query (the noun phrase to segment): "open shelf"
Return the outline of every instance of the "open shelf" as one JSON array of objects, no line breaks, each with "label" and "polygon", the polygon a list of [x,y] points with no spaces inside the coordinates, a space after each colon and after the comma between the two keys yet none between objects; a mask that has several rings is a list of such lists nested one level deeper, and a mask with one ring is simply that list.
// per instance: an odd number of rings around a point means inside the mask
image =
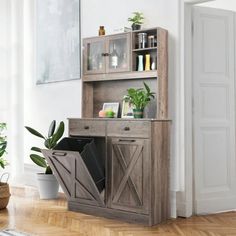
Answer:
[{"label": "open shelf", "polygon": [[139,52],[146,51],[157,50],[157,47],[150,47],[148,48],[144,48],[138,49],[140,48],[136,49],[133,49],[133,52]]}]

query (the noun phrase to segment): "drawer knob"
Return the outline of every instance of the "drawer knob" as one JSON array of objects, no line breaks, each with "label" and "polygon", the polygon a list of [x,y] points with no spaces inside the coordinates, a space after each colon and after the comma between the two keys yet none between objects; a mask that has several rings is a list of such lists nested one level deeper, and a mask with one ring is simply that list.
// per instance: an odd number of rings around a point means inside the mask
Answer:
[{"label": "drawer knob", "polygon": [[124,129],[125,131],[129,131],[130,129],[130,127],[125,127]]},{"label": "drawer knob", "polygon": [[89,126],[84,126],[84,129],[87,130],[89,129]]}]

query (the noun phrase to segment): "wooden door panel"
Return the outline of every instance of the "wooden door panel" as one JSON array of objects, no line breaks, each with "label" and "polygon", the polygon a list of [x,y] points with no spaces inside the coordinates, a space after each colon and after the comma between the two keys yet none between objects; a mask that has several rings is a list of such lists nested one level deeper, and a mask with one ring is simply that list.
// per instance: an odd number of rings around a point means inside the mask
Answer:
[{"label": "wooden door panel", "polygon": [[111,207],[113,208],[135,212],[144,213],[148,213],[148,201],[149,191],[145,185],[146,181],[149,177],[148,165],[148,161],[149,157],[147,149],[148,149],[148,141],[143,139],[117,139],[113,138],[110,145],[111,145],[111,167],[110,165],[111,172],[110,176],[111,180]]},{"label": "wooden door panel", "polygon": [[82,158],[79,153],[80,152],[64,151],[42,150],[44,155],[51,167],[57,179],[65,193],[69,201],[73,201],[80,202],[86,204],[100,206],[104,206],[104,200],[101,195],[96,185],[85,164]]},{"label": "wooden door panel", "polygon": [[193,82],[194,86],[193,90],[194,112],[193,116],[194,122],[194,144],[195,192],[195,209],[198,214],[215,212],[234,209],[236,197],[236,180],[235,137],[235,79],[234,66],[235,62],[234,49],[235,40],[234,31],[234,12],[199,7],[194,9],[194,29],[193,42],[194,46],[193,67]]}]

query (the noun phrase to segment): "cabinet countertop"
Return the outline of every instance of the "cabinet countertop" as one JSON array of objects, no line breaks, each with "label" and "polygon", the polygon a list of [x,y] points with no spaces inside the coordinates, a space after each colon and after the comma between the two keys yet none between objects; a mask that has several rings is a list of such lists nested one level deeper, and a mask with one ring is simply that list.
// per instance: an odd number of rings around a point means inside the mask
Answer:
[{"label": "cabinet countertop", "polygon": [[171,120],[169,119],[164,119],[148,118],[137,119],[131,118],[68,118],[68,120],[86,120],[103,121],[129,121],[133,122],[138,121],[142,121],[159,122],[171,122]]}]

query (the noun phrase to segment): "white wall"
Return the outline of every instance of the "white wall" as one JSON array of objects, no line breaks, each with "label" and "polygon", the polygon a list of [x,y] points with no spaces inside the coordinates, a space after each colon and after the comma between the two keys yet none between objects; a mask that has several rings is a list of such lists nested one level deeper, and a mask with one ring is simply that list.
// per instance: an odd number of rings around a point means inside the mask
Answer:
[{"label": "white wall", "polygon": [[236,11],[236,1],[234,0],[214,0],[216,1],[206,3],[198,4],[200,6],[210,7],[215,8],[227,10],[234,11]]}]

